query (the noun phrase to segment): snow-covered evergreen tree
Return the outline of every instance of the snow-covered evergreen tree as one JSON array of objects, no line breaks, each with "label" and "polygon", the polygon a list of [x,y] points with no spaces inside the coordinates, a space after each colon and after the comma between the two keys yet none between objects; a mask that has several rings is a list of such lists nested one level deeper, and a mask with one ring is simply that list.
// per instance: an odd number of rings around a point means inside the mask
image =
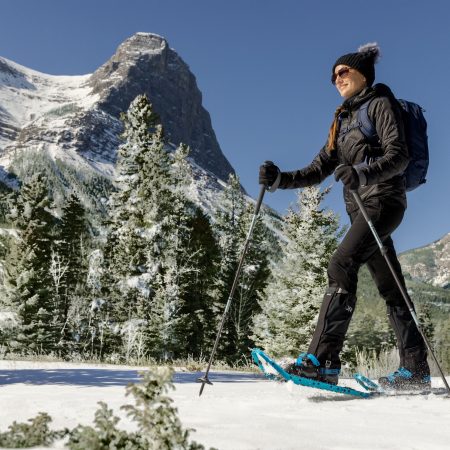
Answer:
[{"label": "snow-covered evergreen tree", "polygon": [[290,210],[284,221],[284,234],[287,240],[282,243],[282,258],[273,269],[272,278],[264,293],[264,298],[260,301],[261,313],[255,317],[253,330],[255,342],[274,356],[297,356],[301,351],[305,351],[312,335],[321,301],[326,288],[326,271],[329,260],[338,243],[339,229],[338,219],[332,211],[321,209],[321,203],[327,192],[315,187],[311,187],[298,191],[298,211]]},{"label": "snow-covered evergreen tree", "polygon": [[69,315],[73,337],[79,352],[90,357],[101,357],[106,353],[113,353],[117,351],[118,340],[116,335],[111,328],[111,304],[105,300],[102,294],[102,283],[106,281],[113,281],[113,277],[107,277],[105,274],[104,253],[99,249],[95,249],[88,254],[87,259],[87,268],[86,285],[84,289],[84,295],[76,295],[72,297],[70,306]]},{"label": "snow-covered evergreen tree", "polygon": [[434,332],[434,340],[433,345],[435,352],[438,361],[442,361],[444,373],[450,371],[450,348],[449,344],[450,340],[450,318],[446,317],[437,322],[436,328]]},{"label": "snow-covered evergreen tree", "polygon": [[131,334],[144,339],[147,351],[154,356],[166,358],[173,356],[185,345],[185,324],[190,322],[188,317],[189,309],[185,307],[194,273],[200,269],[193,264],[193,257],[190,247],[192,236],[192,221],[197,209],[187,198],[186,192],[192,179],[187,161],[188,148],[182,145],[172,154],[167,151],[162,127],[146,96],[138,96],[131,104],[127,113],[123,115],[125,143],[120,147],[117,168],[116,192],[111,198],[111,222],[107,245],[105,249],[105,260],[107,267],[103,284],[106,288],[105,293],[111,306],[113,319],[121,325],[122,343],[129,343]]},{"label": "snow-covered evergreen tree", "polygon": [[[240,279],[225,324],[218,355],[233,360],[239,359],[252,343],[250,338],[252,318],[259,310],[258,298],[266,284],[269,273],[268,263],[270,256],[271,236],[261,217],[265,212],[261,211],[256,223],[244,263]],[[235,276],[242,251],[254,213],[254,206],[246,203],[239,181],[238,177],[231,174],[219,205],[221,209],[216,214],[216,229],[218,233],[221,252],[218,276],[218,292],[215,310],[217,321],[221,319]]]},{"label": "snow-covered evergreen tree", "polygon": [[212,310],[216,288],[216,279],[218,267],[219,250],[209,217],[193,203],[190,198],[193,180],[192,170],[187,161],[189,149],[182,145],[174,152],[172,172],[174,182],[173,191],[175,196],[173,217],[176,221],[172,245],[172,253],[175,257],[171,270],[172,274],[171,279],[176,280],[176,284],[179,294],[179,320],[175,329],[177,337],[179,355],[184,356],[191,355],[198,357],[210,350],[215,329]]},{"label": "snow-covered evergreen tree", "polygon": [[58,228],[58,235],[52,250],[51,271],[55,293],[55,299],[58,304],[58,310],[54,312],[58,316],[58,322],[63,324],[60,334],[60,341],[63,348],[68,350],[73,336],[72,322],[69,313],[72,301],[75,301],[75,296],[84,297],[86,287],[87,269],[87,253],[89,242],[89,232],[84,208],[78,196],[71,193],[62,209],[62,216]]},{"label": "snow-covered evergreen tree", "polygon": [[418,316],[421,326],[421,328],[430,342],[434,341],[435,330],[435,326],[433,322],[432,315],[431,307],[429,303],[421,303],[418,309]]},{"label": "snow-covered evergreen tree", "polygon": [[[164,222],[167,218],[171,200],[170,181],[170,157],[164,149],[163,130],[146,96],[138,96],[131,104],[126,114],[122,114],[124,144],[120,146],[117,163],[116,192],[111,196],[110,225],[107,245],[105,249],[104,293],[107,298],[113,319],[119,324],[121,333],[130,333],[130,323],[135,323],[138,318],[150,323],[152,315],[161,315],[155,302],[161,297],[157,293],[163,291],[163,276],[161,272],[161,255],[166,244],[163,235]],[[147,343],[150,348],[159,346],[160,342],[155,341],[153,334],[149,334]]]},{"label": "snow-covered evergreen tree", "polygon": [[14,225],[19,231],[19,239],[15,241],[7,258],[8,280],[8,303],[20,318],[21,324],[15,339],[9,344],[17,350],[28,352],[46,352],[54,350],[58,341],[58,330],[61,326],[54,314],[55,306],[55,300],[51,275],[51,245],[54,233],[55,218],[49,210],[50,202],[46,178],[39,173],[31,177],[29,181],[23,185],[16,203],[11,212],[11,218]]},{"label": "snow-covered evergreen tree", "polygon": [[[6,265],[6,259],[16,237],[16,233],[13,227],[12,229],[11,209],[16,209],[17,193],[9,189],[0,181],[0,228],[3,230],[0,233],[0,310],[11,312],[8,303],[6,288],[5,284],[7,276]],[[0,325],[0,344],[2,341],[2,331]]]},{"label": "snow-covered evergreen tree", "polygon": [[213,309],[217,293],[217,278],[219,263],[220,251],[213,227],[207,215],[196,207],[194,214],[189,223],[191,229],[190,238],[186,250],[186,255],[189,255],[189,271],[185,271],[181,281],[184,288],[181,312],[183,319],[180,324],[181,328],[180,333],[183,337],[180,354],[184,356],[191,355],[195,357],[205,356],[211,350],[217,330]]}]

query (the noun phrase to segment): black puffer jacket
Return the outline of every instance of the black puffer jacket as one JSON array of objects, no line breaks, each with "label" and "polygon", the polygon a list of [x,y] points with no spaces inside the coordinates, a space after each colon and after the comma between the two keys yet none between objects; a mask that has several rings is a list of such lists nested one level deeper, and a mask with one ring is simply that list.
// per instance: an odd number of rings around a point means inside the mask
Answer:
[{"label": "black puffer jacket", "polygon": [[[357,190],[365,203],[372,199],[400,201],[406,208],[405,180],[402,174],[409,162],[408,151],[405,136],[401,107],[396,100],[391,90],[385,84],[378,84],[374,86],[366,88],[358,94],[344,102],[345,109],[341,114],[340,134],[337,140],[337,149],[330,154],[324,146],[308,167],[295,171],[282,173],[279,187],[283,189],[304,187],[320,183],[333,172],[339,164],[352,164],[357,170],[363,185]],[[357,120],[357,112],[360,106],[371,98],[373,98],[369,105],[368,114],[376,129],[379,140],[379,146],[369,145],[358,126],[354,126]],[[344,186],[344,196],[347,212],[351,213],[357,209],[357,205],[349,191]],[[370,156],[378,158],[367,163]],[[342,132],[348,128],[349,132]]]}]

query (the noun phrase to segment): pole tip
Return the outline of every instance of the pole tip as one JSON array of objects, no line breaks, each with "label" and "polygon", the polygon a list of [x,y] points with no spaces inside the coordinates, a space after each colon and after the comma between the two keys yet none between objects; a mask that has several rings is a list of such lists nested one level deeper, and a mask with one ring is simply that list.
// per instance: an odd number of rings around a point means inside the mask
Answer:
[{"label": "pole tip", "polygon": [[205,384],[213,385],[213,384],[206,375],[203,377],[199,377],[196,381],[202,383],[202,385],[200,389],[199,396],[201,396],[205,386]]}]

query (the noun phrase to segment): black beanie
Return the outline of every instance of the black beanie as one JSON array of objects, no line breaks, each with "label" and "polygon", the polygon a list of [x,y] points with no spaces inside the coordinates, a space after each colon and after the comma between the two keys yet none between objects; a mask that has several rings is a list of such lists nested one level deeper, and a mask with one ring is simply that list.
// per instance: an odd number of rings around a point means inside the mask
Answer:
[{"label": "black beanie", "polygon": [[368,43],[358,48],[358,52],[346,54],[337,59],[332,69],[332,77],[333,77],[335,69],[338,65],[345,65],[357,70],[366,78],[368,87],[372,85],[375,79],[375,64],[378,60],[380,56],[380,50],[377,43]]}]

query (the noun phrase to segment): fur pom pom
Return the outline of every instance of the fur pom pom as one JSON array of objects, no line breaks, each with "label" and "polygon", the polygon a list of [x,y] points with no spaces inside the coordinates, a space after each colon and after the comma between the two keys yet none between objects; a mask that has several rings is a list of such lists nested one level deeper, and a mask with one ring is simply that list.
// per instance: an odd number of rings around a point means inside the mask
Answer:
[{"label": "fur pom pom", "polygon": [[361,53],[373,53],[374,57],[374,63],[377,63],[381,56],[380,48],[378,44],[379,43],[373,42],[362,45],[358,48],[358,52]]}]

